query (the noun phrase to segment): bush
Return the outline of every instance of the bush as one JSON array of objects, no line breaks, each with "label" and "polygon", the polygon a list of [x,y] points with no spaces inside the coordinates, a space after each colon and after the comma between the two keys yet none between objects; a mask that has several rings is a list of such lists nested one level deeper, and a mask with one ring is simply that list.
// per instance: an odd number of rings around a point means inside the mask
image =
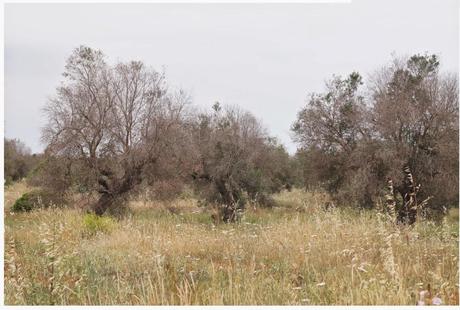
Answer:
[{"label": "bush", "polygon": [[276,203],[272,196],[269,195],[265,193],[262,193],[258,195],[257,196],[255,200],[255,201],[259,207],[268,208],[272,208],[276,206]]},{"label": "bush", "polygon": [[53,205],[56,206],[63,206],[66,202],[65,198],[62,195],[60,196],[48,191],[40,190],[36,190],[31,192],[23,194],[19,199],[18,198],[12,207],[10,211],[17,212],[28,212],[34,209],[42,208],[46,208]]},{"label": "bush", "polygon": [[16,212],[28,212],[32,210],[34,206],[33,205],[30,199],[30,195],[29,193],[25,193],[18,199],[15,202],[11,209],[11,211]]},{"label": "bush", "polygon": [[107,233],[111,232],[114,228],[116,224],[115,220],[110,217],[106,216],[99,216],[92,213],[89,213],[84,216],[83,222],[84,230],[88,235],[94,235],[98,233],[98,232]]}]

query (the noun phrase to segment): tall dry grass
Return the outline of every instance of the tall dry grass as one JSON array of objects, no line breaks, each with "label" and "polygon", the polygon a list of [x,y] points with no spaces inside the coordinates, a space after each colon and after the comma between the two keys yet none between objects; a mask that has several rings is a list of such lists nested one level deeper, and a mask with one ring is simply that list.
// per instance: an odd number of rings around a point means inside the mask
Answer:
[{"label": "tall dry grass", "polygon": [[298,191],[282,193],[273,197],[281,207],[270,210],[250,207],[241,223],[214,225],[208,213],[192,199],[164,203],[135,202],[131,204],[131,215],[120,221],[110,233],[85,234],[83,212],[75,210],[40,210],[25,214],[6,214],[5,237],[5,304],[79,304],[86,305],[137,304],[274,304],[287,305],[329,304],[337,305],[414,304],[418,298],[418,291],[430,284],[433,295],[438,293],[444,304],[458,304],[458,222],[447,219],[438,224],[427,222],[416,223],[414,227],[397,227],[376,211],[360,212],[344,208],[328,210],[322,208],[327,198],[324,194]]}]

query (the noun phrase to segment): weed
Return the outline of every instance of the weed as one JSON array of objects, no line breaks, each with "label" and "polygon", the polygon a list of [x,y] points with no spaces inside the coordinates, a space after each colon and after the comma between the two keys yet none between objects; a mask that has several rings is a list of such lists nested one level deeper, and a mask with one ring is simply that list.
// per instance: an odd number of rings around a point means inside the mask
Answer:
[{"label": "weed", "polygon": [[101,233],[108,233],[112,231],[115,227],[116,225],[115,219],[114,221],[111,217],[105,216],[100,216],[90,213],[86,213],[83,219],[83,223],[84,231],[87,235],[94,235],[100,232]]}]

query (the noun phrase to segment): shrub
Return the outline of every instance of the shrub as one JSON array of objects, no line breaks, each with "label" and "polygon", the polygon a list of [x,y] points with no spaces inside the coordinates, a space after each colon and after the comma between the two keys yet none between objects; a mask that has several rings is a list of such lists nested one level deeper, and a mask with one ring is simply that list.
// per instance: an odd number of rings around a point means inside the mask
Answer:
[{"label": "shrub", "polygon": [[106,233],[107,233],[111,232],[114,228],[116,224],[114,220],[110,217],[106,216],[99,216],[92,213],[89,213],[84,216],[83,222],[84,230],[88,235],[94,235],[99,232]]},{"label": "shrub", "polygon": [[57,206],[63,206],[66,202],[64,196],[60,196],[48,191],[40,190],[35,190],[28,193],[23,194],[19,199],[18,198],[12,207],[10,211],[17,212],[28,212],[34,209],[40,208],[44,208],[48,207],[52,205]]},{"label": "shrub", "polygon": [[33,209],[33,205],[31,201],[30,202],[30,197],[29,193],[25,193],[18,199],[15,202],[11,209],[11,211],[16,212],[28,212],[32,210]]}]

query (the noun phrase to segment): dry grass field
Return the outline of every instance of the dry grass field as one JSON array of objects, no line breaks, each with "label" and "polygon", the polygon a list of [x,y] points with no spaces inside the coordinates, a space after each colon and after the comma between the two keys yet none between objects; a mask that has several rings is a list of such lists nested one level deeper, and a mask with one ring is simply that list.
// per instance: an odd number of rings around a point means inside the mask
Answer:
[{"label": "dry grass field", "polygon": [[420,222],[411,227],[395,227],[385,216],[373,211],[357,211],[341,208],[326,211],[321,208],[326,197],[322,194],[297,191],[280,193],[274,197],[280,207],[268,210],[249,207],[241,223],[213,225],[210,215],[191,198],[168,203],[132,202],[130,215],[118,222],[108,218],[95,223],[84,212],[74,208],[37,210],[29,213],[10,213],[9,209],[14,200],[28,188],[20,182],[5,189],[5,303],[11,305],[24,304],[101,305],[125,304],[132,305],[182,305],[197,304],[258,305],[262,304],[281,305],[415,305],[420,291],[429,285],[432,296],[438,295],[444,304],[458,304],[458,208],[440,223]]}]

